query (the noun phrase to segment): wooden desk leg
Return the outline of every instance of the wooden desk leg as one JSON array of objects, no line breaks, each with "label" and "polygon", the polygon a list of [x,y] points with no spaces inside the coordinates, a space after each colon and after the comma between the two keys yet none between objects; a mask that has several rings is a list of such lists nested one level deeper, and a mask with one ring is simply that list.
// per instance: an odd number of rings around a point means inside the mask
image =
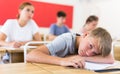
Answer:
[{"label": "wooden desk leg", "polygon": [[11,53],[9,53],[9,58],[10,56],[9,63],[13,63],[12,62],[11,58],[12,60]]},{"label": "wooden desk leg", "polygon": [[17,63],[24,62],[24,56],[23,52],[18,52],[14,53],[10,53],[10,62],[13,63]]}]

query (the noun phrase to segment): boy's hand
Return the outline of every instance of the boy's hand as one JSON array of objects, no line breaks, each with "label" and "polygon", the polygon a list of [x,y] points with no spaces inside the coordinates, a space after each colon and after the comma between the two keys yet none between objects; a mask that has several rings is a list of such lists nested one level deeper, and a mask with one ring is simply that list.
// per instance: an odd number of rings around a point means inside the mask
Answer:
[{"label": "boy's hand", "polygon": [[85,62],[83,58],[79,56],[76,56],[72,57],[64,58],[60,61],[60,65],[63,66],[71,66],[77,68],[84,68],[85,66]]}]

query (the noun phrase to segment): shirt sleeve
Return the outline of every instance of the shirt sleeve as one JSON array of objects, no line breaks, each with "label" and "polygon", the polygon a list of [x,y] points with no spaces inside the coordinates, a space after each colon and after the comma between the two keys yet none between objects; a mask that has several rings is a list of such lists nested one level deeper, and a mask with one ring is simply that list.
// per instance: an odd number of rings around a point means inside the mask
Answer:
[{"label": "shirt sleeve", "polygon": [[50,27],[50,31],[49,34],[51,34],[55,35],[55,25],[51,25]]},{"label": "shirt sleeve", "polygon": [[11,23],[8,19],[4,24],[0,30],[3,34],[4,33],[6,36],[9,36],[10,28],[11,24],[10,26]]},{"label": "shirt sleeve", "polygon": [[66,52],[65,51],[66,47],[66,43],[64,39],[63,40],[62,36],[58,36],[57,38],[50,43],[46,45],[51,55],[56,56],[63,56],[63,53],[68,53]]},{"label": "shirt sleeve", "polygon": [[33,20],[32,19],[33,28],[32,26],[33,30],[33,35],[37,33],[38,31],[39,33],[39,28],[35,21]]},{"label": "shirt sleeve", "polygon": [[66,25],[65,28],[66,33],[71,31],[69,29]]}]

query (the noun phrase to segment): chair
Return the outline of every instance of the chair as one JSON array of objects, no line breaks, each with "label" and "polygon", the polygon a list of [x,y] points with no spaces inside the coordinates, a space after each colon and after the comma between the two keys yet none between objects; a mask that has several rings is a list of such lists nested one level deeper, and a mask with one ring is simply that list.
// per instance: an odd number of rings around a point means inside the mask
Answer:
[{"label": "chair", "polygon": [[112,50],[115,50],[113,51],[114,53],[115,60],[119,60],[120,62],[120,41],[114,41],[112,44]]},{"label": "chair", "polygon": [[30,49],[34,49],[38,47],[36,46],[29,46],[32,44],[47,44],[51,42],[49,41],[31,41],[33,42],[29,42],[25,44],[24,49],[24,63],[26,63],[26,59],[27,51],[28,47]]}]

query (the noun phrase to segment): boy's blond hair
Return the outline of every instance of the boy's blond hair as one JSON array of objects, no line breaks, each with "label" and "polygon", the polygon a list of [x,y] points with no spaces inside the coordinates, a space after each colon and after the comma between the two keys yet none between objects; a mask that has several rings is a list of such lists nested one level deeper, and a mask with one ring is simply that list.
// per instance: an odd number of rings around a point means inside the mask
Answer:
[{"label": "boy's blond hair", "polygon": [[109,55],[111,51],[112,41],[111,35],[108,33],[110,32],[108,32],[104,29],[100,27],[97,28],[90,32],[90,36],[91,36],[98,39],[98,44],[99,48],[97,49],[99,49],[102,56],[104,57]]}]

